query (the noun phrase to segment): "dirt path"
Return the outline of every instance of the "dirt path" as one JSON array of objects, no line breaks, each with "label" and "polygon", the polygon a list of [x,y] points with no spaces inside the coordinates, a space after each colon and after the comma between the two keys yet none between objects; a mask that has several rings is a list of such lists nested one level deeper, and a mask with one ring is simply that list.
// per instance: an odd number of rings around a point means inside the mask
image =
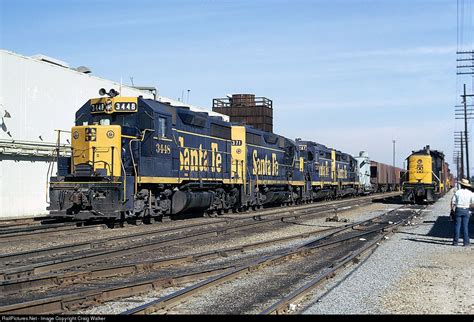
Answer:
[{"label": "dirt path", "polygon": [[407,314],[474,314],[474,247],[453,247],[449,250],[444,249],[438,251],[427,259],[425,264],[412,269],[400,283],[400,284],[383,297],[381,302],[386,310],[392,313]]}]

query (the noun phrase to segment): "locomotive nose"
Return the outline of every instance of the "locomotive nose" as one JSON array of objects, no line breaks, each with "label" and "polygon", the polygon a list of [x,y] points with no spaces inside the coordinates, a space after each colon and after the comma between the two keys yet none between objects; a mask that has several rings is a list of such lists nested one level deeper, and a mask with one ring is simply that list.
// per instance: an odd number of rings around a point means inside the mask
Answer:
[{"label": "locomotive nose", "polygon": [[72,170],[75,175],[80,176],[121,176],[121,170],[120,162],[121,154],[121,127],[118,125],[87,125],[83,126],[76,126],[72,128]]}]

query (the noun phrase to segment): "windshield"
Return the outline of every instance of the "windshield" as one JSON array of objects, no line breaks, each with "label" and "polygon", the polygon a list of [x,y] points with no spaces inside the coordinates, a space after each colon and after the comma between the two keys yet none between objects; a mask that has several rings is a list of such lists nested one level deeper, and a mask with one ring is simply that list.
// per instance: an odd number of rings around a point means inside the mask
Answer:
[{"label": "windshield", "polygon": [[94,124],[107,125],[119,125],[127,127],[136,127],[136,119],[135,115],[123,115],[111,114],[113,115],[102,114],[90,115],[83,114],[76,119],[76,125],[90,125]]}]

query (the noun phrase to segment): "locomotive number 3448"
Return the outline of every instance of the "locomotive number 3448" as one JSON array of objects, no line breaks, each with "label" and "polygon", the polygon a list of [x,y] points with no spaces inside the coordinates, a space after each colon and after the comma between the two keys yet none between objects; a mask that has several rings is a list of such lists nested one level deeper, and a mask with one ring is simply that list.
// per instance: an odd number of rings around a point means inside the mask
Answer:
[{"label": "locomotive number 3448", "polygon": [[161,144],[159,143],[157,144],[156,145],[156,150],[158,154],[171,154],[171,149],[170,145],[165,144]]}]

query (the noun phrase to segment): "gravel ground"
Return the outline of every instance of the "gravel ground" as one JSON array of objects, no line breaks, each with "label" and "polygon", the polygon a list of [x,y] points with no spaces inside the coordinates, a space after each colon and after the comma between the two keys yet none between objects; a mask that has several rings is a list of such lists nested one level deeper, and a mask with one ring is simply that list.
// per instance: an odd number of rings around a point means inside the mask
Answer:
[{"label": "gravel ground", "polygon": [[[330,227],[339,226],[344,223],[329,222],[325,222],[325,217],[292,224],[285,224],[279,229],[275,229],[271,231],[263,231],[259,228],[260,232],[253,232],[250,234],[241,234],[237,239],[235,235],[224,241],[222,240],[211,247],[234,247],[239,245],[291,235],[308,231],[312,231],[326,227]],[[85,314],[114,314],[139,305],[157,298],[178,289],[168,289],[146,294],[128,299],[124,299],[110,302],[99,307],[82,310],[74,313]],[[377,216],[386,211],[393,208],[393,205],[379,203],[375,203],[361,208],[355,208],[347,210],[338,214],[340,219],[346,219],[350,222],[359,221]],[[276,244],[260,249],[235,256],[234,254],[230,259],[223,258],[212,260],[213,265],[219,264],[224,262],[247,259],[260,253],[279,250],[293,246],[300,245],[315,238],[315,236],[281,244]],[[176,250],[174,254],[194,253],[201,251],[209,250],[209,244],[205,245],[193,241],[193,245],[187,249]],[[217,294],[215,289],[208,295],[201,294],[198,298],[209,299],[208,301],[204,300],[204,304],[200,301],[198,307],[203,308],[207,312],[206,308],[216,301],[211,298]],[[202,269],[210,263],[207,262],[201,262],[199,265]],[[196,308],[185,313],[197,312]],[[154,254],[148,254],[148,257],[155,257]],[[233,294],[230,288],[228,293]]]},{"label": "gravel ground", "polygon": [[[152,225],[128,225],[123,228],[110,229],[99,227],[95,230],[82,231],[79,229],[74,231],[58,232],[54,235],[42,236],[41,235],[35,236],[33,235],[4,243],[0,247],[0,253],[5,255],[20,252],[32,251],[41,248],[46,248],[65,245],[66,244],[80,243],[120,236],[156,231],[158,235],[162,236],[167,235],[171,236],[178,234],[174,232],[165,233],[160,231],[167,229],[176,228],[191,225],[194,223],[198,224],[202,223],[217,224],[221,221],[227,220],[231,222],[235,219],[250,218],[257,214],[262,214],[271,213],[273,209],[267,209],[257,213],[252,212],[235,214],[230,213],[216,217],[210,218],[205,217],[191,218],[184,220],[178,220],[168,221],[164,223],[156,223]],[[317,204],[293,208],[288,210],[296,210],[311,207]],[[273,210],[281,210],[282,208],[277,207]],[[374,205],[381,205],[376,203]]]},{"label": "gravel ground", "polygon": [[[340,226],[345,223],[329,222],[325,222],[326,215],[324,217],[301,221],[288,220],[284,223],[280,222],[275,222],[243,231],[222,235],[218,238],[212,241],[206,240],[200,240],[161,249],[157,248],[155,251],[142,253],[138,252],[134,255],[124,257],[111,257],[105,261],[97,262],[93,265],[98,266],[105,264],[120,264],[126,262],[135,262],[138,256],[141,260],[173,257],[177,254],[183,255],[206,251],[218,247],[233,247],[250,243],[262,241],[275,238],[288,236],[305,232],[309,232],[335,226]],[[357,207],[338,212],[339,218],[345,218],[350,222],[358,220],[361,215],[366,219],[377,215],[380,211],[387,208],[386,204],[375,203],[361,208]],[[104,249],[97,248],[92,250],[78,251],[56,255],[52,257],[40,257],[36,259],[32,258],[9,264],[8,267],[15,267],[22,266],[28,263],[42,262],[49,259],[69,258],[81,255],[104,251]],[[165,234],[157,232],[153,240],[157,241],[165,237],[168,238],[181,235],[178,233],[169,233]],[[45,246],[36,244],[38,248],[43,248],[51,246],[47,240]],[[20,246],[24,252],[25,245],[13,247],[18,251]],[[132,245],[134,242],[125,242],[121,245]],[[124,229],[116,232],[120,234],[125,233]],[[120,246],[116,245],[108,249],[116,248],[120,248]],[[106,233],[112,233],[111,230]],[[90,240],[94,239],[93,235]],[[72,242],[68,239],[68,243]]]},{"label": "gravel ground", "polygon": [[[452,191],[432,205],[427,208],[420,217],[416,218],[411,225],[400,228],[398,232],[379,246],[377,250],[354,269],[339,275],[316,292],[302,306],[301,314],[460,314],[474,314],[473,261],[474,247],[451,246],[452,223],[449,222],[449,204]],[[472,241],[474,229],[471,218],[470,232]]]}]

